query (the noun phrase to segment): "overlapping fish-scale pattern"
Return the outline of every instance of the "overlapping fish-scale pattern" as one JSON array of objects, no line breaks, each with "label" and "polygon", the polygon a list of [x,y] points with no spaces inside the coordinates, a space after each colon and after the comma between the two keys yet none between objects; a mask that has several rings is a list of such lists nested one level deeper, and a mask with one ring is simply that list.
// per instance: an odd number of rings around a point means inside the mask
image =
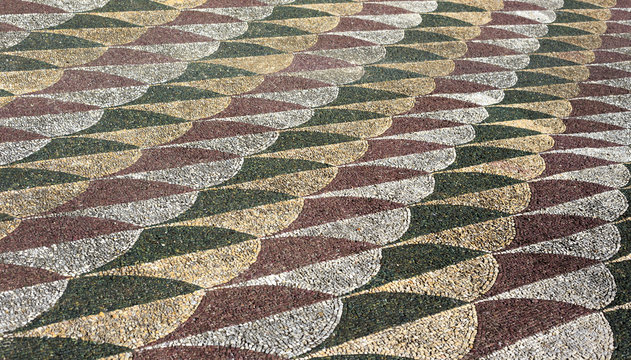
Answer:
[{"label": "overlapping fish-scale pattern", "polygon": [[[214,153],[202,147],[216,148],[227,145],[238,152],[248,153],[251,149],[243,149],[243,145],[258,148],[268,146],[275,136],[267,129],[249,129],[245,125],[239,126],[235,129],[226,129],[225,123],[200,122],[189,126],[188,132],[176,142],[189,144],[190,140],[181,142],[182,138],[193,137],[196,141],[201,136],[211,133],[216,136],[212,128],[220,125],[223,131],[245,133],[255,132],[254,136],[259,135],[259,138],[233,139],[220,139],[214,143],[206,141],[202,144],[198,141],[194,142],[196,146],[192,149],[188,148],[181,149],[176,146],[171,148],[159,149],[152,148],[141,152],[137,151],[127,151],[121,156],[122,151],[115,154],[107,153],[105,160],[100,153],[91,162],[83,157],[79,159],[73,157],[71,166],[73,171],[94,176],[94,167],[99,166],[101,171],[105,172],[96,175],[106,175],[120,168],[103,167],[103,162],[114,158],[125,167],[133,163],[132,167],[122,171],[122,179],[100,179],[87,184],[82,183],[77,192],[69,192],[69,197],[75,199],[62,206],[55,208],[55,212],[73,216],[70,221],[77,222],[77,215],[87,217],[85,223],[92,222],[92,217],[103,218],[117,222],[123,221],[136,226],[149,225],[166,220],[191,205],[197,195],[184,187],[202,188],[224,180],[234,174],[241,164],[234,154],[223,155]],[[60,249],[56,246],[52,249],[39,247],[35,249],[11,249],[23,251],[15,251],[5,254],[6,261],[15,265],[34,265],[56,271],[68,275],[75,275],[95,267],[128,249],[137,238],[139,234],[139,230],[135,228],[126,232],[124,236],[126,246],[122,246],[119,232],[101,235],[95,244],[95,238],[81,239],[70,244],[65,244]],[[30,224],[21,224],[21,228],[27,233],[39,227],[59,222],[58,218],[41,218],[33,220]],[[85,255],[92,252],[97,245],[101,246],[108,245],[118,248],[115,250],[105,251],[103,256],[87,260]],[[35,167],[32,162],[26,162],[28,168],[39,167],[58,169],[60,164],[55,160],[48,159],[43,161],[36,161]],[[194,158],[193,165],[173,169],[175,162],[163,161],[167,158],[176,159],[181,166],[182,155],[189,158]],[[129,196],[126,203],[121,203],[122,198],[130,191],[139,190],[132,199],[137,201],[129,203]],[[72,264],[56,264],[61,257],[68,256],[75,259]],[[251,107],[235,105],[235,112],[252,111]],[[290,114],[295,118],[297,112],[307,116],[311,115],[309,110],[301,109]],[[199,160],[216,160],[209,164],[199,164]],[[32,258],[33,251],[40,253],[39,260]],[[199,179],[202,172],[207,178],[210,173],[212,178]],[[293,86],[283,79],[280,85]],[[124,190],[125,194],[115,195],[117,190]],[[39,203],[35,206],[50,205],[44,201]],[[60,241],[51,239],[47,245],[52,241],[54,246]],[[8,195],[15,199],[17,195],[13,192]],[[278,86],[279,81],[269,81],[274,85]],[[166,184],[155,183],[155,180],[170,183]],[[138,170],[154,170],[146,171],[138,175]],[[289,105],[294,105],[281,102],[280,106]],[[162,169],[165,165],[171,167],[167,170]],[[298,96],[298,103],[302,94],[293,94]],[[75,164],[82,162],[77,170]],[[68,158],[62,158],[61,162],[66,162]],[[162,163],[158,164],[156,159],[160,159]],[[329,86],[326,90],[335,90]],[[234,122],[234,116],[228,118]],[[17,231],[18,240],[21,232]],[[346,53],[352,55],[352,50]],[[279,112],[274,112],[275,118]],[[370,31],[363,31],[364,35]],[[280,94],[287,96],[287,92]],[[226,112],[230,113],[230,106]],[[169,203],[168,208],[163,205]],[[18,215],[25,215],[24,211]],[[192,104],[187,104],[189,109]],[[250,140],[245,145],[245,140]],[[53,208],[59,204],[53,204]],[[148,211],[149,206],[153,209]]]},{"label": "overlapping fish-scale pattern", "polygon": [[628,300],[624,291],[629,272],[627,214],[631,132],[627,119],[627,5],[624,0],[556,1],[153,1],[119,0],[72,3],[61,0],[14,1],[0,12],[3,65],[0,92],[1,230],[0,269],[2,356],[9,358],[147,358],[285,359],[608,358],[626,356]]}]

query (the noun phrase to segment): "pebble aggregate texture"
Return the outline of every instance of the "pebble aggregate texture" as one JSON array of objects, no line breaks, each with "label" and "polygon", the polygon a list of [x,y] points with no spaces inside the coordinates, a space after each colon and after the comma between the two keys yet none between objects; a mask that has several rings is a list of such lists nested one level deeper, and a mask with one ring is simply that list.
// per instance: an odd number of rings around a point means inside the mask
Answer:
[{"label": "pebble aggregate texture", "polygon": [[103,359],[111,360],[262,359],[375,360],[452,359],[631,359],[631,11],[629,0],[0,0],[0,359]]}]

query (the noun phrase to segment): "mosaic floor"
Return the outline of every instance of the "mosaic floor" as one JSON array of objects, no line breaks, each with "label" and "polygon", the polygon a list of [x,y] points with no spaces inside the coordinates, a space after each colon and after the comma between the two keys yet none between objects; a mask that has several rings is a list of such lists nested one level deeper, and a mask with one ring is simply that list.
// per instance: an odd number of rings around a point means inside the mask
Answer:
[{"label": "mosaic floor", "polygon": [[631,359],[631,68],[631,0],[29,0],[1,0],[0,5],[0,359],[296,359],[365,360],[444,359]]}]

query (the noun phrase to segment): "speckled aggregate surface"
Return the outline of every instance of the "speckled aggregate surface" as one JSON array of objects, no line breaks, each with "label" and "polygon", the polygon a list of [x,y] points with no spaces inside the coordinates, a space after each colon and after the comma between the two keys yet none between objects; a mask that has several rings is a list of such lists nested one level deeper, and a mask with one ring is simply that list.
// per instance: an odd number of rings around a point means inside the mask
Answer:
[{"label": "speckled aggregate surface", "polygon": [[325,360],[494,359],[631,359],[631,0],[0,0],[0,359],[316,359]]}]

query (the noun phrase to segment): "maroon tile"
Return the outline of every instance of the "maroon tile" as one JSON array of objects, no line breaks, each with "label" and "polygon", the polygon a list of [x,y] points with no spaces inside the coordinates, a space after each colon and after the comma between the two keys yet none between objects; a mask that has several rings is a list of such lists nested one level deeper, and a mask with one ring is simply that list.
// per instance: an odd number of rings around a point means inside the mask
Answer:
[{"label": "maroon tile", "polygon": [[584,198],[613,189],[596,183],[567,180],[541,180],[543,181],[529,182],[528,184],[530,188],[531,196],[529,207],[524,211],[532,211],[546,208],[571,201]]},{"label": "maroon tile", "polygon": [[148,149],[143,150],[140,158],[131,166],[112,175],[121,175],[142,172],[172,168],[177,168],[189,165],[212,162],[236,158],[238,156],[233,154],[212,150],[182,147],[170,147],[166,148]]},{"label": "maroon tile", "polygon": [[492,12],[492,18],[491,22],[487,23],[486,26],[499,25],[528,25],[539,24],[539,22],[523,17],[513,14],[502,12]]},{"label": "maroon tile", "polygon": [[603,140],[595,139],[585,137],[575,136],[571,136],[554,135],[550,136],[554,139],[554,147],[548,150],[563,150],[579,148],[599,148],[619,146],[619,144]]},{"label": "maroon tile", "polygon": [[499,56],[512,55],[516,55],[516,52],[507,48],[489,44],[481,43],[468,42],[467,45],[468,49],[464,57],[473,57],[471,58],[480,57]]},{"label": "maroon tile", "polygon": [[17,289],[21,288],[64,279],[64,277],[60,275],[43,269],[7,264],[0,264],[0,292]]},{"label": "maroon tile", "polygon": [[[613,51],[601,50],[594,50],[595,59],[591,64],[598,64],[618,62],[627,61],[631,61],[631,55],[621,53]],[[590,81],[592,78],[592,69],[596,66],[589,66],[590,72]],[[615,69],[610,69],[613,73],[617,72],[626,73]],[[608,24],[608,29],[611,25],[615,25],[615,23]],[[605,68],[604,67],[600,67],[604,72]],[[631,26],[629,26],[630,31],[631,30]]]},{"label": "maroon tile", "polygon": [[584,258],[563,255],[551,254],[517,253],[507,253],[503,254],[495,254],[494,256],[498,264],[498,275],[492,287],[484,296],[490,297],[540,280],[549,278],[566,273],[572,272],[598,263],[597,261]]},{"label": "maroon tile", "polygon": [[600,49],[615,49],[627,47],[631,47],[631,40],[626,39],[622,37],[610,35],[600,35],[601,43]]},{"label": "maroon tile", "polygon": [[546,10],[546,9],[540,6],[530,3],[518,1],[504,1],[503,4],[504,6],[502,10],[505,11],[518,11],[539,10]]},{"label": "maroon tile", "polygon": [[195,11],[188,10],[184,11],[181,11],[179,15],[172,21],[165,24],[175,26],[179,25],[202,24],[234,23],[236,22],[240,22],[239,20],[229,16],[216,14],[214,13],[203,11]]},{"label": "maroon tile", "polygon": [[270,6],[268,4],[257,0],[208,0],[207,2],[197,7],[198,8],[228,8],[237,7],[235,8],[246,7]]},{"label": "maroon tile", "polygon": [[238,98],[233,98],[229,106],[221,112],[211,117],[217,119],[234,117],[259,114],[279,112],[293,110],[305,109],[305,107],[296,104],[285,102],[255,98],[251,98],[237,97]]},{"label": "maroon tile", "polygon": [[13,25],[6,23],[0,22],[0,32],[6,32],[21,31],[25,31],[25,30],[14,25]]},{"label": "maroon tile", "polygon": [[450,74],[453,75],[473,74],[482,73],[497,72],[506,71],[507,69],[503,67],[497,65],[489,64],[481,62],[468,60],[459,60],[454,60],[455,66],[454,71]]},{"label": "maroon tile", "polygon": [[229,326],[257,320],[269,316],[296,308],[305,306],[329,299],[330,295],[307,290],[278,286],[250,286],[246,287],[225,288],[208,291],[198,307],[191,317],[177,328],[174,332],[154,343],[161,343],[178,339]]},{"label": "maroon tile", "polygon": [[475,303],[478,321],[478,329],[472,349],[464,359],[476,359],[512,344],[522,339],[574,320],[579,317],[591,313],[589,309],[565,303],[541,300],[519,299],[504,300]]},{"label": "maroon tile", "polygon": [[320,81],[307,79],[306,78],[289,76],[267,76],[261,84],[251,91],[247,92],[247,94],[252,94],[300,90],[313,89],[325,87],[330,87],[331,85]]},{"label": "maroon tile", "polygon": [[[316,43],[311,47],[307,50],[314,51],[320,50],[341,49],[363,47],[376,46],[376,43],[371,42],[364,40],[358,39],[353,37],[341,35],[325,34],[321,34],[318,39]],[[304,54],[298,54],[295,56],[309,56]]]},{"label": "maroon tile", "polygon": [[388,201],[370,198],[348,197],[328,197],[326,198],[306,199],[301,213],[295,221],[286,229],[282,232],[287,232],[303,228],[350,218],[394,209],[402,207],[403,205]]},{"label": "maroon tile", "polygon": [[450,127],[461,126],[462,124],[444,120],[426,118],[400,116],[392,118],[392,124],[381,136],[385,137],[387,136],[411,133]]},{"label": "maroon tile", "polygon": [[19,0],[4,0],[0,9],[0,15],[19,14],[43,14],[62,13],[66,13],[62,9],[42,4],[38,4],[34,2],[23,1]]},{"label": "maroon tile", "polygon": [[392,139],[373,139],[368,142],[369,147],[365,154],[361,158],[356,161],[357,163],[388,158],[393,157],[414,154],[419,154],[425,152],[437,150],[446,148],[446,146],[440,144],[410,140]]},{"label": "maroon tile", "polygon": [[574,118],[567,118],[563,120],[566,128],[564,134],[579,133],[600,132],[605,131],[616,130],[620,130],[624,129],[624,128],[611,124]]},{"label": "maroon tile", "polygon": [[544,159],[546,166],[545,170],[539,177],[546,177],[561,173],[573,171],[614,164],[614,162],[587,156],[568,153],[543,153],[539,155]]},{"label": "maroon tile", "polygon": [[[590,75],[589,78],[590,81],[594,81],[614,79],[625,78],[631,77],[631,73],[621,70],[611,68],[606,66],[597,65],[589,66]],[[605,62],[609,62],[609,60],[601,59],[596,59]],[[601,52],[602,56],[607,56]]]},{"label": "maroon tile", "polygon": [[383,3],[375,3],[367,2],[363,4],[362,11],[354,15],[362,16],[363,15],[382,15],[405,14],[413,14],[413,12],[406,10],[402,8],[393,6],[389,6]]},{"label": "maroon tile", "polygon": [[476,104],[459,100],[454,99],[445,97],[431,96],[432,97],[420,97],[416,98],[415,104],[413,108],[407,112],[410,114],[417,114],[437,111],[470,108],[479,107]]},{"label": "maroon tile", "polygon": [[5,237],[0,239],[0,252],[17,251],[40,247],[104,235],[117,232],[136,229],[137,227],[133,225],[117,221],[88,217],[55,216],[57,217],[38,218],[22,220],[19,226],[12,232]]},{"label": "maroon tile", "polygon": [[464,93],[470,93],[479,92],[483,91],[497,89],[494,87],[477,83],[466,81],[437,78],[435,81],[436,86],[432,94],[441,94]]},{"label": "maroon tile", "polygon": [[608,113],[623,112],[628,110],[612,105],[611,105],[598,101],[583,99],[570,100],[572,108],[571,116],[583,116],[601,114]]},{"label": "maroon tile", "polygon": [[356,18],[346,17],[342,17],[337,26],[330,32],[365,31],[390,30],[398,29],[396,27],[385,24],[380,22],[362,19]]},{"label": "maroon tile", "polygon": [[169,144],[180,144],[205,140],[206,140],[252,134],[263,133],[275,130],[268,127],[238,122],[211,120],[209,121],[202,121],[194,122],[190,130],[180,137],[170,142]]},{"label": "maroon tile", "polygon": [[481,32],[479,36],[474,39],[479,40],[486,40],[507,39],[524,38],[528,38],[527,36],[519,34],[514,32],[492,27],[482,27]]},{"label": "maroon tile", "polygon": [[94,207],[118,204],[161,197],[190,192],[194,190],[187,187],[160,182],[144,180],[128,179],[118,179],[96,180],[92,181],[86,191],[69,201],[53,210],[52,212],[68,212],[76,210]]},{"label": "maroon tile", "polygon": [[375,248],[377,246],[368,243],[351,241],[350,240],[324,237],[283,237],[262,240],[261,248],[256,262],[251,265],[245,272],[229,283],[235,284],[256,278],[288,271],[296,269],[300,267],[351,255]]},{"label": "maroon tile", "polygon": [[[608,34],[622,34],[631,33],[631,26],[619,23],[613,22],[609,22],[607,25],[607,29],[605,33]],[[611,10],[612,16],[614,16],[614,13],[618,11],[615,10]]]},{"label": "maroon tile", "polygon": [[625,9],[631,6],[627,4],[626,6],[621,4],[621,1],[618,1],[616,5],[617,9],[611,9],[611,17],[609,18],[609,22],[611,22],[606,25],[610,26],[610,23],[614,23],[618,21],[622,21],[631,20],[631,13]]},{"label": "maroon tile", "polygon": [[142,350],[133,354],[133,360],[153,360],[157,359],[170,360],[212,359],[219,360],[280,360],[285,359],[276,356],[244,349],[233,348],[229,347],[210,346],[204,347],[180,346],[178,347],[169,347],[146,350]]},{"label": "maroon tile", "polygon": [[173,28],[169,28],[160,26],[151,28],[137,39],[127,45],[146,45],[169,44],[201,42],[208,42],[213,41],[211,38],[182,31]]},{"label": "maroon tile", "polygon": [[31,116],[36,116],[48,114],[54,114],[78,112],[98,109],[98,107],[78,103],[58,101],[50,99],[37,97],[19,97],[2,107],[0,107],[0,118],[5,118]]},{"label": "maroon tile", "polygon": [[423,172],[407,169],[378,166],[350,166],[339,168],[336,178],[318,193],[323,193],[346,189],[372,185],[392,181],[407,179],[421,175]]},{"label": "maroon tile", "polygon": [[79,91],[99,89],[145,85],[143,83],[127,78],[96,71],[70,70],[66,70],[59,81],[47,88],[43,90],[35,92],[34,94],[48,94]]},{"label": "maroon tile", "polygon": [[0,126],[0,143],[7,142],[27,141],[30,140],[44,139],[47,137],[38,134],[26,131],[16,129],[8,127]]},{"label": "maroon tile", "polygon": [[139,64],[173,63],[179,61],[168,56],[150,52],[123,48],[108,48],[101,56],[85,65],[86,66],[101,66],[116,65]]},{"label": "maroon tile", "polygon": [[629,90],[619,87],[610,86],[599,84],[579,83],[579,97],[601,96],[618,95],[628,94]]},{"label": "maroon tile", "polygon": [[522,215],[514,217],[516,232],[515,238],[507,247],[507,249],[512,249],[537,243],[560,238],[590,229],[605,224],[606,221],[596,218],[566,215],[536,214],[538,215]]}]

